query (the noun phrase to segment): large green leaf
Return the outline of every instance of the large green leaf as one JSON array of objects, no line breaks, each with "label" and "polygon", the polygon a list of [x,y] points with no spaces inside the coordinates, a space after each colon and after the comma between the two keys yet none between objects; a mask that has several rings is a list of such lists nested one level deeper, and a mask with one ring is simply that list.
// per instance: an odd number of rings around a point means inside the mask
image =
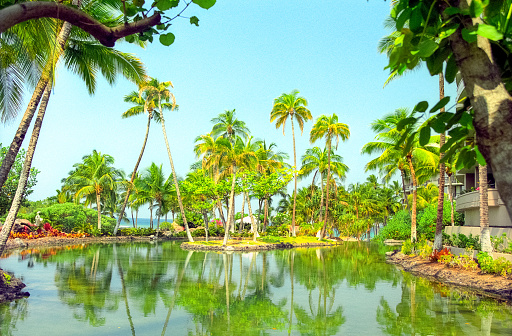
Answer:
[{"label": "large green leaf", "polygon": [[397,129],[398,131],[402,131],[404,129],[409,125],[410,125],[414,124],[417,120],[417,119],[413,117],[409,117],[401,120],[397,123]]},{"label": "large green leaf", "polygon": [[211,8],[216,2],[216,0],[193,0],[192,2],[196,4],[202,8],[207,9]]},{"label": "large green leaf", "polygon": [[425,112],[427,109],[429,105],[427,101],[421,101],[414,107],[414,111],[419,112]]},{"label": "large green leaf", "polygon": [[398,17],[396,20],[396,29],[397,31],[401,31],[406,21],[409,20],[411,14],[411,10],[410,8],[406,8]]},{"label": "large green leaf", "polygon": [[159,40],[162,45],[169,46],[174,43],[175,39],[175,35],[172,33],[166,33],[168,34],[164,34],[160,35]]},{"label": "large green leaf", "polygon": [[470,14],[473,18],[477,18],[478,17],[482,14],[484,7],[484,6],[481,0],[472,0],[470,6],[469,10]]},{"label": "large green leaf", "polygon": [[423,20],[422,12],[421,8],[422,6],[420,2],[414,9],[413,9],[411,14],[409,27],[413,32],[417,33],[421,31],[421,28]]},{"label": "large green leaf", "polygon": [[417,47],[418,47],[417,56],[420,57],[429,57],[438,49],[439,45],[434,41],[430,39],[424,39],[419,43]]},{"label": "large green leaf", "polygon": [[164,11],[168,10],[171,8],[177,7],[179,4],[179,0],[159,0],[156,2],[156,6],[159,10]]},{"label": "large green leaf", "polygon": [[446,65],[445,72],[445,80],[449,83],[453,83],[454,80],[458,71],[458,68],[456,64],[455,58],[453,55],[448,58]]},{"label": "large green leaf", "polygon": [[476,33],[479,35],[494,41],[498,41],[502,39],[503,39],[503,34],[496,29],[496,27],[490,25],[484,24],[479,24]]},{"label": "large green leaf", "polygon": [[450,97],[448,96],[443,98],[435,105],[434,106],[430,111],[430,113],[433,113],[444,107],[450,101]]},{"label": "large green leaf", "polygon": [[431,129],[428,125],[426,126],[421,128],[419,134],[419,142],[421,146],[424,146],[428,144],[430,139],[431,133]]},{"label": "large green leaf", "polygon": [[478,146],[475,146],[475,150],[476,158],[477,161],[480,165],[485,166],[487,164],[485,159],[481,153],[478,148]]},{"label": "large green leaf", "polygon": [[469,29],[465,28],[463,28],[461,34],[462,32],[462,35],[463,39],[469,43],[473,43],[477,41],[477,35],[475,31],[470,31]]}]

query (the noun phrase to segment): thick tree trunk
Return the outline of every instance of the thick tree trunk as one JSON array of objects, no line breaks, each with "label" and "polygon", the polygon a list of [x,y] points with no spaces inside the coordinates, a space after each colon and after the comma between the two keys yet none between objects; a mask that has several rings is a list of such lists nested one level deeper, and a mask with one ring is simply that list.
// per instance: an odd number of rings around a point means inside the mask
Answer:
[{"label": "thick tree trunk", "polygon": [[134,180],[140,163],[144,153],[149,133],[151,120],[152,119],[152,115],[151,111],[148,111],[148,119],[145,137],[143,143],[138,159],[134,168],[126,194],[122,207],[121,207],[119,216],[113,233],[114,237],[116,235],[125,209],[132,189]]},{"label": "thick tree trunk", "polygon": [[[40,131],[46,110],[46,104],[41,104],[34,126],[32,134],[27,151],[17,188],[7,217],[0,233],[0,255],[2,255],[5,249],[6,244],[17,215],[25,190],[29,176],[30,170]],[[49,96],[51,91],[51,85],[48,85],[44,94]]]},{"label": "thick tree trunk", "polygon": [[331,150],[331,145],[330,141],[327,142],[328,158],[327,176],[326,189],[326,195],[325,214],[324,221],[320,234],[319,240],[322,240],[325,236],[326,234],[327,222],[329,210],[328,205],[329,207],[329,195],[330,175],[330,170]]},{"label": "thick tree trunk", "polygon": [[[457,31],[449,37],[452,49],[466,89],[467,95],[474,110],[474,123],[478,148],[492,168],[501,198],[504,202],[509,213],[512,214],[512,166],[509,161],[512,154],[512,98],[506,89],[501,77],[499,69],[493,59],[489,40],[477,34],[477,43],[468,43],[462,37],[461,29],[464,27],[470,30],[477,24],[482,23],[480,18],[471,19],[464,17],[463,23]],[[454,3],[462,8],[467,7],[469,1],[463,0],[459,3]]]},{"label": "thick tree trunk", "polygon": [[292,136],[293,140],[294,163],[294,191],[293,202],[292,223],[292,236],[295,237],[296,235],[295,229],[296,221],[296,208],[297,186],[297,173],[296,152],[295,137],[294,130],[293,115],[291,115]]},{"label": "thick tree trunk", "polygon": [[206,210],[203,209],[202,212],[204,222],[205,226],[205,239],[207,243],[209,238],[208,233],[209,235],[208,219],[207,215]]},{"label": "thick tree trunk", "polygon": [[165,125],[162,108],[159,101],[160,121],[161,119],[162,130],[171,167],[172,172],[173,174],[173,178],[177,194],[177,198],[179,206],[187,236],[189,243],[194,241],[191,235],[187,220],[185,214],[184,210],[181,196],[177,179],[177,177],[173,162],[171,153],[168,141],[166,132]]},{"label": "thick tree trunk", "polygon": [[98,219],[97,229],[100,230],[101,233],[101,210],[100,193],[98,192],[96,192],[96,201],[97,205]]},{"label": "thick tree trunk", "polygon": [[452,174],[449,174],[449,180],[448,178],[449,184],[449,196],[451,211],[451,225],[454,226],[454,212],[453,195],[452,176]]},{"label": "thick tree trunk", "polygon": [[487,166],[479,165],[479,185],[480,207],[480,224],[481,234],[480,238],[481,246],[482,251],[487,252],[492,252],[492,246],[490,238],[489,220],[488,205],[488,194],[487,171]]},{"label": "thick tree trunk", "polygon": [[[439,176],[438,188],[439,188],[437,209],[436,228],[433,249],[438,251],[442,250],[443,219],[444,199],[445,177],[445,163],[441,162],[443,157],[444,157],[444,153],[440,151]],[[444,98],[444,78],[442,72],[439,76],[439,92],[440,100]],[[439,145],[440,149],[444,144],[445,142],[445,134],[444,132],[440,134],[440,141]],[[444,113],[446,108],[442,107],[439,113]]]},{"label": "thick tree trunk", "polygon": [[408,154],[410,155],[407,155],[407,161],[408,161],[411,174],[411,178],[413,183],[413,197],[411,209],[411,241],[414,241],[413,242],[417,240],[417,230],[416,226],[417,218],[417,184],[415,172],[412,161],[412,154]]}]

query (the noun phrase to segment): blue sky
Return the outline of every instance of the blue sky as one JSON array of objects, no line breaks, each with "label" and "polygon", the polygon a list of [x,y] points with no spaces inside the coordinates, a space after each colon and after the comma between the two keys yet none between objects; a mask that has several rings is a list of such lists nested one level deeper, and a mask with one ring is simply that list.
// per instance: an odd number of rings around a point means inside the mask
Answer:
[{"label": "blue sky", "polygon": [[[117,43],[116,48],[136,54],[145,64],[149,75],[163,81],[172,80],[179,111],[166,114],[166,126],[177,174],[184,177],[195,159],[193,148],[195,136],[211,131],[211,119],[226,110],[236,109],[237,117],[246,122],[254,137],[276,143],[279,150],[289,153],[291,164],[293,160],[291,128],[288,123],[285,134],[268,121],[274,98],[297,89],[307,100],[314,119],[323,114],[338,114],[339,121],[350,125],[351,139],[339,145],[337,152],[350,168],[345,184],[363,182],[370,173],[365,173],[364,166],[371,158],[360,154],[361,147],[375,137],[369,127],[372,121],[401,107],[412,107],[421,100],[428,100],[432,106],[438,99],[438,78],[429,76],[426,66],[382,87],[389,73],[385,70],[387,56],[377,53],[378,40],[389,32],[382,26],[390,8],[390,2],[379,0],[366,1],[362,0],[341,1],[337,0],[307,1],[300,0],[258,1],[218,0],[216,5],[207,11],[195,6],[188,8],[184,15],[198,15],[200,27],[190,25],[186,19],[176,20],[170,30],[176,35],[176,42],[168,48],[157,43],[149,44],[145,50],[126,43]],[[121,115],[130,105],[123,102],[123,96],[136,89],[135,85],[122,78],[112,88],[100,77],[96,94],[89,97],[83,81],[60,65],[56,82],[43,125],[33,164],[41,171],[31,200],[52,196],[74,164],[94,149],[115,157],[115,166],[131,173],[142,144],[147,120],[143,115],[123,120]],[[153,123],[141,168],[148,167],[152,162],[163,164],[164,172],[171,173],[160,127]],[[23,112],[17,118],[0,128],[0,141],[5,146],[11,142]],[[314,121],[305,124],[303,136],[296,134],[298,161],[307,148],[312,147],[308,136]],[[455,96],[455,86],[446,87],[446,95]],[[317,142],[315,146],[323,147],[323,142]],[[28,135],[22,147],[28,145]]]}]

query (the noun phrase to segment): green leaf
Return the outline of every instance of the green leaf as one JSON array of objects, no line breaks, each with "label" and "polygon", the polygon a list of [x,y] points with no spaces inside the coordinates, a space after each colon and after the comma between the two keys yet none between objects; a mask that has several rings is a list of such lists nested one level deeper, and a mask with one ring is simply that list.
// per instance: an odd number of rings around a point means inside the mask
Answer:
[{"label": "green leaf", "polygon": [[458,69],[454,55],[453,55],[448,58],[448,59],[445,70],[445,79],[448,83],[452,83],[455,79]]},{"label": "green leaf", "polygon": [[435,132],[440,133],[444,132],[445,130],[445,123],[440,118],[436,118],[430,121],[430,125],[434,130]]},{"label": "green leaf", "polygon": [[484,7],[481,0],[472,0],[470,5],[469,12],[471,16],[471,17],[476,18],[478,17],[482,14]]},{"label": "green leaf", "polygon": [[498,41],[502,39],[503,39],[503,34],[496,29],[496,27],[490,25],[484,24],[478,24],[478,28],[476,32],[479,35],[494,41]]},{"label": "green leaf", "polygon": [[458,29],[459,25],[458,23],[451,23],[447,25],[442,27],[438,37],[440,38],[438,39],[443,39],[448,37],[450,36]]},{"label": "green leaf", "polygon": [[202,8],[204,9],[208,9],[215,5],[216,1],[217,0],[193,0],[192,2],[196,4]]},{"label": "green leaf", "polygon": [[461,34],[462,32],[462,35],[463,39],[469,43],[473,43],[477,41],[477,35],[475,31],[471,31],[466,28],[463,28]]},{"label": "green leaf", "polygon": [[406,8],[398,17],[396,20],[396,29],[397,31],[401,31],[406,21],[409,20],[411,14],[411,10],[410,8]]},{"label": "green leaf", "polygon": [[134,35],[130,35],[125,37],[125,41],[129,43],[133,43],[135,41],[135,37]]},{"label": "green leaf", "polygon": [[414,107],[414,111],[419,112],[425,112],[427,110],[428,106],[428,102],[426,101],[421,101]]},{"label": "green leaf", "polygon": [[156,6],[159,10],[164,11],[168,10],[173,7],[173,1],[171,0],[159,0],[156,2]]},{"label": "green leaf", "polygon": [[419,142],[421,146],[424,146],[428,144],[430,139],[431,134],[431,130],[429,126],[428,125],[426,126],[421,128],[419,134]]},{"label": "green leaf", "polygon": [[458,14],[460,13],[460,9],[457,7],[449,7],[445,9],[444,14],[448,16],[449,16],[453,15]]},{"label": "green leaf", "polygon": [[196,16],[192,16],[191,18],[190,16],[190,23],[195,25],[198,26],[199,26],[199,20]]},{"label": "green leaf", "polygon": [[169,46],[173,43],[175,39],[175,35],[172,33],[166,33],[168,34],[164,34],[160,35],[159,40],[162,45]]},{"label": "green leaf", "polygon": [[417,119],[413,117],[410,117],[403,119],[398,122],[397,125],[397,130],[400,131],[407,127],[408,125],[413,124],[417,121]]},{"label": "green leaf", "polygon": [[420,57],[429,57],[438,49],[439,45],[434,41],[430,39],[423,39],[418,45],[418,51],[417,56]]},{"label": "green leaf", "polygon": [[420,3],[413,9],[411,15],[409,23],[410,28],[413,32],[417,33],[421,31],[421,28],[423,20],[422,12],[421,7],[421,3]]},{"label": "green leaf", "polygon": [[443,98],[435,105],[434,106],[430,111],[430,113],[433,113],[439,110],[445,106],[450,101],[450,97],[448,96]]},{"label": "green leaf", "polygon": [[480,165],[485,166],[487,163],[484,157],[481,153],[478,148],[478,146],[475,146],[475,150],[476,158],[477,161]]}]

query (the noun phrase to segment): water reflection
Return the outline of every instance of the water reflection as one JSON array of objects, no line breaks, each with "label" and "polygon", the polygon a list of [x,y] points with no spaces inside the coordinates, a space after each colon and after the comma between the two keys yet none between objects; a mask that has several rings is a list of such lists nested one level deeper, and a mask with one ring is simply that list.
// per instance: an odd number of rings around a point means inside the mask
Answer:
[{"label": "water reflection", "polygon": [[95,245],[25,251],[6,257],[7,269],[24,275],[29,286],[45,288],[29,298],[0,306],[0,329],[2,335],[16,334],[13,330],[36,333],[41,329],[41,321],[33,317],[42,309],[42,302],[55,302],[51,314],[71,319],[67,331],[63,326],[62,334],[77,332],[111,335],[119,328],[119,335],[153,334],[170,335],[264,335],[268,334],[297,335],[375,334],[394,335],[509,335],[512,330],[512,313],[509,306],[490,299],[483,299],[473,294],[460,292],[399,271],[384,262],[383,247],[364,243],[346,244],[335,248],[321,249],[296,249],[279,251],[226,254],[182,251],[176,243],[167,242],[158,244]]}]

